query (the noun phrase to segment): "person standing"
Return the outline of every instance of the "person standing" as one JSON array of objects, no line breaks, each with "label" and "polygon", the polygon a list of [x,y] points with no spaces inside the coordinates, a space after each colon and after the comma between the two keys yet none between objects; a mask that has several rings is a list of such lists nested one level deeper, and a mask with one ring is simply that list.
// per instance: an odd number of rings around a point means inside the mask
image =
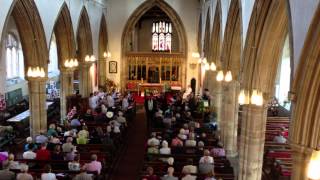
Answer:
[{"label": "person standing", "polygon": [[153,117],[156,107],[156,103],[152,93],[150,93],[150,96],[145,98],[145,102],[144,103],[145,109],[147,116],[147,127],[150,128],[151,128],[152,124]]}]

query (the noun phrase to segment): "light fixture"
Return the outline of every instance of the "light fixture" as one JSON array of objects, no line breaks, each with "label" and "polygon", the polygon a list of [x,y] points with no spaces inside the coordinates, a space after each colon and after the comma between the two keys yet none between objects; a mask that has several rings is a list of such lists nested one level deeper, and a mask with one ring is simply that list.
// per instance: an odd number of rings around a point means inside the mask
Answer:
[{"label": "light fixture", "polygon": [[67,59],[64,64],[65,67],[68,68],[73,68],[78,66],[79,64],[77,59],[71,59],[69,60]]},{"label": "light fixture", "polygon": [[208,63],[205,63],[204,67],[206,71],[210,70],[210,67]]},{"label": "light fixture", "polygon": [[314,180],[319,180],[320,178],[320,173],[319,169],[320,165],[320,151],[318,150],[313,150],[310,161],[308,165],[307,172],[307,177]]},{"label": "light fixture", "polygon": [[224,79],[224,75],[222,70],[221,70],[219,71],[218,72],[216,78],[216,80],[220,82],[221,81]]},{"label": "light fixture", "polygon": [[95,56],[93,55],[89,56],[91,55],[86,55],[85,58],[85,62],[95,62],[96,60]]},{"label": "light fixture", "polygon": [[228,71],[227,72],[225,76],[225,81],[228,82],[232,81],[232,74],[230,70]]},{"label": "light fixture", "polygon": [[45,72],[43,67],[40,68],[39,66],[35,67],[29,67],[27,71],[27,76],[30,78],[44,78],[45,76]]},{"label": "light fixture", "polygon": [[253,89],[251,95],[244,90],[241,90],[238,97],[238,103],[241,105],[250,104],[258,106],[262,106],[263,104],[263,92],[260,91],[256,89]]},{"label": "light fixture", "polygon": [[216,71],[216,66],[214,62],[211,62],[210,67],[211,72],[212,71]]},{"label": "light fixture", "polygon": [[103,55],[104,58],[110,58],[111,57],[111,53],[109,52],[104,52]]},{"label": "light fixture", "polygon": [[200,54],[197,52],[192,52],[192,56],[191,54],[192,58],[200,58]]}]

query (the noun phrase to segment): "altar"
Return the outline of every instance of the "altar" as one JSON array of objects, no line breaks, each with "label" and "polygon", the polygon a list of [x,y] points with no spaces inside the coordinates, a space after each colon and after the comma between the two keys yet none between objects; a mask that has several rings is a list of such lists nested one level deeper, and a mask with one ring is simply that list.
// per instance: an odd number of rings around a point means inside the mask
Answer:
[{"label": "altar", "polygon": [[151,92],[154,95],[158,95],[163,92],[165,91],[165,85],[160,83],[139,83],[138,86],[138,95],[141,96],[148,96]]}]

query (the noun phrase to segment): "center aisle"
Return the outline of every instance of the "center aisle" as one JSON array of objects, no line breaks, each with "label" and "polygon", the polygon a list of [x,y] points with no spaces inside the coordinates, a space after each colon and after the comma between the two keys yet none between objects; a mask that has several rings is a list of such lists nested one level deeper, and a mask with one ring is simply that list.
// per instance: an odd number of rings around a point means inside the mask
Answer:
[{"label": "center aisle", "polygon": [[116,168],[113,172],[110,178],[112,180],[134,180],[138,179],[143,162],[145,150],[144,148],[147,136],[146,137],[147,131],[147,126],[145,112],[143,108],[142,108],[138,110],[135,118],[130,126],[131,126],[128,131],[128,139],[125,140],[126,144],[127,142],[127,147],[125,152],[123,154],[121,158],[120,156],[119,162]]}]

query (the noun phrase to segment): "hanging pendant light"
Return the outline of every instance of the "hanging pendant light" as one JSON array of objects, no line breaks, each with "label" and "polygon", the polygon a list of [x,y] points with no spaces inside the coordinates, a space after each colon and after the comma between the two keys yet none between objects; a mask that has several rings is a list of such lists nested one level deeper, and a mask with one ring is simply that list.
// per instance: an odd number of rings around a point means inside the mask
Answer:
[{"label": "hanging pendant light", "polygon": [[217,73],[216,80],[220,82],[221,81],[223,81],[224,77],[223,71],[221,70]]},{"label": "hanging pendant light", "polygon": [[211,62],[210,67],[211,72],[212,71],[216,71],[216,66],[214,62]]},{"label": "hanging pendant light", "polygon": [[241,90],[239,95],[238,98],[238,103],[241,105],[247,104],[246,99],[246,95],[244,90]]},{"label": "hanging pendant light", "polygon": [[210,67],[208,63],[205,63],[204,67],[206,71],[210,70]]},{"label": "hanging pendant light", "polygon": [[307,173],[307,177],[314,180],[319,180],[320,178],[320,169],[319,171],[320,165],[320,151],[318,150],[314,150],[312,153],[310,161],[308,165]]},{"label": "hanging pendant light", "polygon": [[228,71],[227,72],[225,77],[225,81],[228,82],[232,81],[232,74],[230,70]]}]

